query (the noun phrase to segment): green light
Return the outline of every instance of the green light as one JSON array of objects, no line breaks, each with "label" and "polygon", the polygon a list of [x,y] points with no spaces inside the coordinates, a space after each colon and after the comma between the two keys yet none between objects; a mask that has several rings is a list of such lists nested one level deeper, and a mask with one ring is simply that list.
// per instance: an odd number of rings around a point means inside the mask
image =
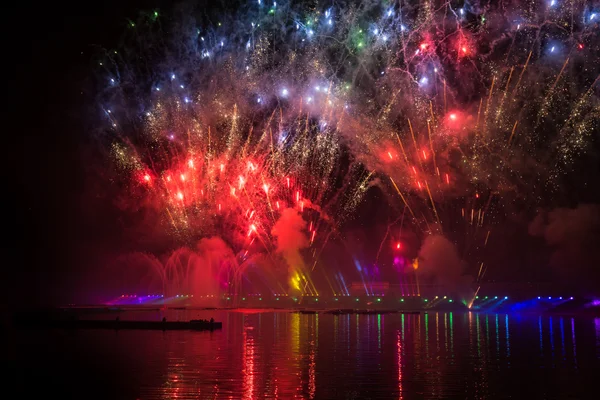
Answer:
[{"label": "green light", "polygon": [[404,299],[401,299],[400,302],[404,302]]},{"label": "green light", "polygon": [[318,301],[318,298],[315,298],[315,301]]},{"label": "green light", "polygon": [[154,11],[154,17],[157,17],[158,16],[158,12],[156,11]]},{"label": "green light", "polygon": [[356,298],[356,302],[359,302],[359,298]]},{"label": "green light", "polygon": [[218,26],[221,26],[222,25],[221,22],[218,22]]},{"label": "green light", "polygon": [[247,299],[244,297],[241,299],[244,301]]},{"label": "green light", "polygon": [[262,297],[259,297],[259,301],[262,301]]},{"label": "green light", "polygon": [[276,301],[279,301],[279,297],[278,298],[277,296]]},{"label": "green light", "polygon": [[428,302],[428,299],[424,299],[424,302]]},{"label": "green light", "polygon": [[298,300],[295,296],[293,299],[296,303]]},{"label": "green light", "polygon": [[376,301],[381,302],[381,299],[379,298],[376,299],[378,300]]},{"label": "green light", "polygon": [[225,298],[229,301],[230,299],[230,297]]},{"label": "green light", "polygon": [[361,43],[360,41],[358,44],[358,47],[362,47],[363,45],[362,41]]},{"label": "green light", "polygon": [[451,299],[449,299],[449,302],[452,303],[454,301]]},{"label": "green light", "polygon": [[275,12],[275,10],[274,9],[270,9],[269,13],[272,14],[276,13]]},{"label": "green light", "polygon": [[474,297],[477,299],[479,299],[479,296]]},{"label": "green light", "polygon": [[488,298],[488,296],[484,296],[486,297],[483,299],[487,300]]},{"label": "green light", "polygon": [[335,301],[338,301],[338,298],[335,298]]}]

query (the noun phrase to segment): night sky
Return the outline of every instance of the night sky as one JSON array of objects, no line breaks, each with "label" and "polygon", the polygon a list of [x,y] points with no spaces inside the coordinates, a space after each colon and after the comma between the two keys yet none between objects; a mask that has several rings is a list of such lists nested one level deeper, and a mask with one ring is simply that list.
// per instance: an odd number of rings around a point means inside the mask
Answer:
[{"label": "night sky", "polygon": [[[90,58],[95,46],[110,47],[118,43],[129,17],[136,15],[140,9],[153,9],[160,5],[153,2],[123,2],[109,1],[92,4],[82,3],[69,6],[51,3],[9,11],[4,15],[13,25],[4,27],[4,56],[8,71],[5,76],[10,95],[5,97],[9,107],[4,119],[10,122],[4,133],[4,212],[9,225],[5,225],[5,286],[6,304],[59,304],[102,292],[102,280],[111,280],[102,274],[102,264],[116,254],[139,249],[139,244],[132,240],[131,230],[124,229],[136,216],[121,215],[111,200],[113,189],[96,180],[94,170],[101,165],[90,134],[96,121],[91,62]],[[597,183],[600,166],[596,133],[592,151],[573,167],[574,173],[567,183],[573,187],[558,206],[575,208],[578,204],[593,204],[583,214],[584,227],[570,227],[580,238],[580,247],[565,246],[558,256],[566,267],[570,286],[584,281],[588,287],[597,285],[599,257],[594,248],[600,239],[598,212],[599,191]],[[497,256],[492,259],[488,279],[503,281],[560,281],[561,277],[546,266],[556,247],[550,248],[540,239],[528,234],[532,216],[525,213],[505,222],[496,231],[490,248]],[[386,197],[377,189],[373,189],[356,211],[359,216],[347,226],[349,237],[358,238],[367,253],[372,253],[378,244],[387,223],[397,211],[387,206]],[[153,244],[142,244],[143,250],[154,250]],[[575,220],[570,216],[565,216],[564,225]],[[589,210],[591,217],[584,217]]]}]

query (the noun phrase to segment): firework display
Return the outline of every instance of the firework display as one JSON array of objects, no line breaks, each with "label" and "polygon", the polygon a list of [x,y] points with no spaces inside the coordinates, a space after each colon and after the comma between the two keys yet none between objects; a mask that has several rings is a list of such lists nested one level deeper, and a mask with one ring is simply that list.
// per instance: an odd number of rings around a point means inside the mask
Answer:
[{"label": "firework display", "polygon": [[[99,101],[107,124],[103,131],[121,186],[134,201],[161,214],[161,228],[184,244],[217,237],[229,251],[216,261],[216,270],[228,270],[222,284],[239,288],[250,265],[284,265],[284,278],[275,278],[270,285],[273,293],[319,294],[310,278],[331,238],[343,238],[343,227],[372,185],[380,188],[397,212],[402,228],[412,230],[424,243],[419,256],[406,261],[409,270],[435,273],[437,267],[424,251],[436,251],[452,241],[458,259],[465,260],[473,269],[473,300],[486,271],[485,249],[496,224],[518,210],[550,205],[564,191],[564,183],[599,128],[600,4],[592,2],[540,1],[525,2],[397,1],[335,2],[331,4],[251,1],[228,10],[200,10],[190,4],[164,16],[157,10],[130,21],[124,47],[105,51],[97,60],[101,87]],[[403,243],[392,240],[388,246],[403,252]]]}]

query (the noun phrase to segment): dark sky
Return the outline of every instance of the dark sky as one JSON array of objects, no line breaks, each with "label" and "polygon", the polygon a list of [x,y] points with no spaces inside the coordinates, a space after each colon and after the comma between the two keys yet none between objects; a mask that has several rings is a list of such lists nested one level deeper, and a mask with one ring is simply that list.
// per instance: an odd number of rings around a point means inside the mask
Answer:
[{"label": "dark sky", "polygon": [[126,2],[105,1],[93,3],[49,4],[15,6],[7,15],[10,21],[5,25],[3,53],[9,72],[5,75],[10,95],[5,97],[11,110],[4,117],[9,123],[5,133],[4,164],[5,186],[3,206],[8,224],[5,229],[5,246],[8,259],[4,264],[8,277],[6,294],[9,300],[24,301],[43,299],[47,295],[59,292],[57,285],[69,285],[69,276],[78,276],[73,257],[78,258],[85,243],[102,234],[85,228],[80,213],[80,197],[85,186],[84,162],[81,147],[86,140],[88,93],[84,92],[90,72],[90,51],[94,44],[116,44],[128,17],[136,14],[140,8],[153,8],[153,2],[130,1]]},{"label": "dark sky", "polygon": [[[111,1],[65,5],[50,3],[35,7],[23,6],[4,15],[11,20],[5,27],[3,52],[7,75],[9,112],[4,117],[8,124],[4,132],[4,184],[3,209],[8,223],[5,227],[5,252],[4,273],[8,275],[3,293],[8,299],[2,304],[59,302],[67,301],[87,269],[102,264],[96,248],[113,248],[115,252],[122,251],[119,236],[119,217],[94,190],[90,191],[86,146],[89,142],[89,109],[93,95],[89,89],[91,55],[94,44],[111,47],[117,44],[129,17],[135,17],[139,11],[157,8],[157,2],[127,1]],[[527,233],[516,235],[516,230],[526,228],[505,226],[504,235],[513,240],[512,249],[518,249],[519,268],[534,268],[529,265],[536,260],[523,249]],[[591,196],[583,192],[581,199],[586,202],[597,201],[597,191],[593,190]],[[594,157],[584,166],[588,172],[598,165],[598,159]],[[372,212],[373,202],[358,209],[362,212]],[[502,279],[510,275],[499,268],[497,274]],[[508,271],[514,271],[507,265],[514,260],[506,260]],[[534,278],[540,274],[528,272]]]}]

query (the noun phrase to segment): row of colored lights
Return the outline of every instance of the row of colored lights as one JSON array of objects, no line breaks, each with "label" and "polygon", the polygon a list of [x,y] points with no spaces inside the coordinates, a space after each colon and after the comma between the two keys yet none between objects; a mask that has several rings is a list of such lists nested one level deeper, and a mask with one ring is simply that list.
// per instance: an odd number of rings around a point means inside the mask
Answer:
[{"label": "row of colored lights", "polygon": [[[484,296],[486,297],[475,296],[475,300],[487,300],[491,298],[497,300],[501,297],[497,296]],[[164,298],[164,295],[154,294],[156,295],[139,296],[139,298]],[[137,294],[122,294],[121,298],[138,298]],[[189,295],[177,294],[175,298],[193,298],[195,295]],[[315,301],[318,301],[319,295],[305,294],[300,297],[315,297]],[[277,300],[281,297],[289,297],[289,294],[275,294]],[[384,297],[386,294],[368,294],[365,296],[379,296]],[[249,297],[257,297],[262,295],[260,294],[248,294]],[[336,296],[349,297],[349,294],[336,294]],[[554,299],[562,300],[566,298],[562,296],[554,297]],[[448,299],[450,303],[453,301],[446,296],[441,297],[445,300]],[[206,295],[207,298],[215,298],[215,295]],[[544,299],[547,297],[538,296],[538,300]],[[440,299],[440,296],[435,296],[434,300]],[[503,299],[508,300],[509,296],[504,296]],[[339,301],[338,297],[334,297],[334,301]],[[573,295],[567,299],[574,300]],[[553,296],[549,296],[547,299],[552,300]],[[377,298],[377,302],[381,302],[381,298]],[[423,298],[425,302],[430,301],[426,298]],[[226,297],[226,300],[231,300],[231,297]],[[399,301],[403,302],[405,298],[401,298]],[[241,299],[246,301],[246,296]],[[360,299],[356,297],[356,301],[360,301]],[[409,296],[408,297],[421,297],[419,296]],[[297,297],[293,299],[297,302]],[[200,298],[204,298],[205,296],[200,296]],[[260,298],[259,300],[262,300],[262,296]]]}]

